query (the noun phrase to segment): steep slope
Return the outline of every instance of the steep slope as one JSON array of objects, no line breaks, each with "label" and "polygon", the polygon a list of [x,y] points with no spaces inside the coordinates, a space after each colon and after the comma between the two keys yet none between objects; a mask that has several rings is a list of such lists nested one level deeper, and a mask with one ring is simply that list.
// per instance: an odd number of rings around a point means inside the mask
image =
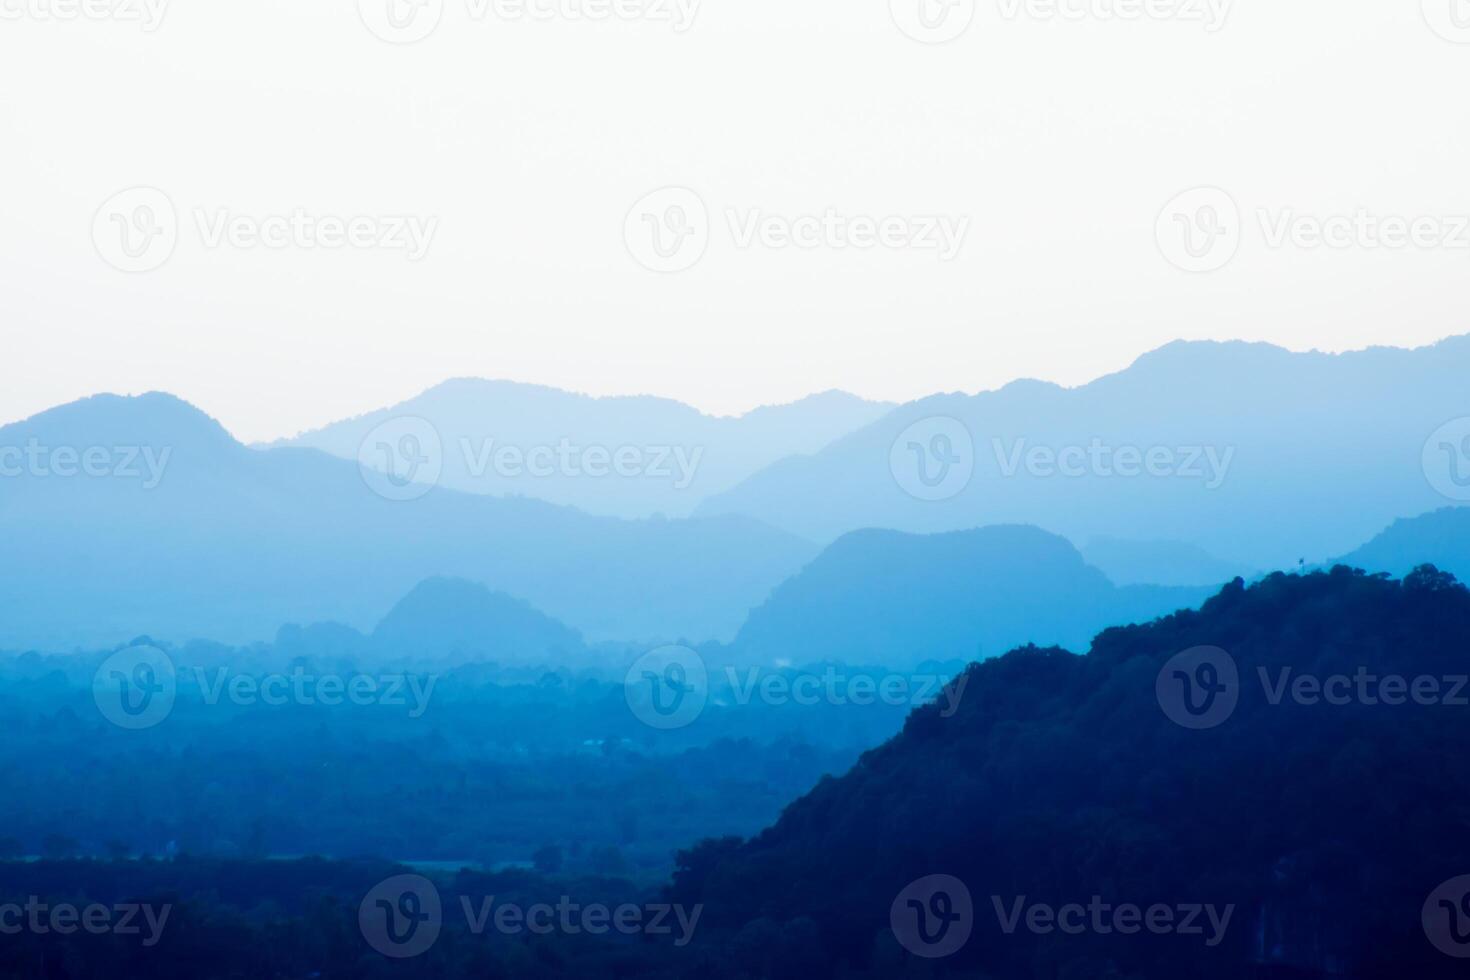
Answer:
[{"label": "steep slope", "polygon": [[1005,523],[1042,525],[1080,543],[1096,537],[1180,541],[1247,569],[1292,567],[1346,552],[1398,517],[1445,504],[1426,478],[1425,443],[1447,421],[1470,414],[1462,381],[1470,372],[1470,336],[1415,350],[1375,349],[1337,355],[1290,352],[1264,344],[1175,343],[1146,355],[1126,370],[1072,390],[1029,381],[973,396],[941,394],[903,407],[808,458],[785,459],[700,506],[700,515],[743,513],[818,542],[867,526],[929,532]]},{"label": "steep slope", "polygon": [[1030,640],[1081,649],[1098,630],[1109,624],[1151,618],[1202,602],[1210,589],[1117,588],[1098,570],[1087,565],[1074,547],[1064,539],[1032,527],[1002,526],[933,535],[871,530],[851,533],[836,541],[796,576],[779,586],[768,601],[754,610],[734,642],[738,654],[751,660],[838,660],[902,668],[928,660],[973,659],[994,655]]},{"label": "steep slope", "polygon": [[[470,492],[500,495],[516,494],[577,507],[590,513],[624,517],[687,516],[703,498],[726,489],[780,458],[816,452],[837,438],[873,422],[894,407],[835,391],[814,395],[793,404],[761,408],[741,417],[711,417],[677,401],[646,396],[597,398],[540,386],[479,379],[457,379],[440,385],[404,403],[312,431],[277,444],[317,449],[354,461],[368,432],[393,418],[422,418],[436,428],[445,453],[442,485]],[[533,472],[514,461],[540,449],[556,451],[556,465]],[[598,452],[614,457],[621,450],[628,454],[623,474],[587,475],[605,469]]]},{"label": "steep slope", "polygon": [[[1470,736],[1465,707],[1470,593],[1443,573],[1422,569],[1401,582],[1340,568],[1304,577],[1276,575],[1249,589],[1237,580],[1197,611],[1100,634],[1086,657],[1030,647],[969,668],[958,711],[920,708],[896,738],[788,808],[778,824],[750,842],[711,841],[682,856],[672,897],[705,904],[707,956],[730,963],[731,975],[787,976],[783,954],[842,964],[856,977],[930,976],[918,956],[943,954],[942,975],[1012,977],[1348,977],[1360,979],[1463,976],[1462,961],[1436,950],[1433,941],[1455,946],[1443,924],[1470,884],[1452,885],[1470,866],[1470,844],[1462,830],[1470,802],[1470,775],[1453,750]],[[1168,907],[1174,924],[1187,906],[1210,906],[1230,919],[1218,929],[1197,911],[1200,930],[1092,927],[1094,904]],[[907,931],[905,954],[893,926],[908,930],[916,908],[950,917],[960,944],[942,949]],[[1082,905],[1082,929],[1058,929],[1058,919],[1029,919],[1032,906]],[[1181,675],[1220,686],[1214,698],[1186,712]],[[947,883],[937,901],[932,874],[963,881],[969,896]]]},{"label": "steep slope", "polygon": [[169,640],[203,637],[236,644],[272,637],[282,624],[336,621],[366,631],[419,582],[434,576],[459,576],[527,601],[594,639],[729,639],[750,609],[815,553],[813,546],[748,519],[623,521],[525,499],[496,499],[439,489],[405,502],[373,493],[356,464],[306,449],[253,450],[240,445],[208,417],[169,395],[135,397],[99,396],[0,429],[0,451],[11,446],[36,458],[0,482],[0,535],[7,559],[0,567],[0,646],[55,648],[107,645],[145,632]]}]

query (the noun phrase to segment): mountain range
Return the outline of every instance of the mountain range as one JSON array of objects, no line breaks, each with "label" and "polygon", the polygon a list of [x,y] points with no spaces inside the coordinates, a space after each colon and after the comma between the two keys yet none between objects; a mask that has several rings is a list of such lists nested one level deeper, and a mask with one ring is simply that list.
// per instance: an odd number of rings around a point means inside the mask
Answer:
[{"label": "mountain range", "polygon": [[[779,459],[816,452],[840,436],[871,423],[895,407],[837,391],[812,395],[793,404],[763,407],[738,417],[713,417],[677,401],[647,396],[598,398],[535,385],[480,379],[453,379],[410,400],[272,444],[315,449],[356,461],[366,438],[377,428],[396,419],[420,419],[431,425],[444,459],[438,485],[474,493],[527,496],[576,507],[589,513],[630,518],[688,516],[705,497],[726,490]],[[587,454],[602,451],[614,459],[619,452],[629,454],[624,476]],[[555,464],[533,467],[530,459],[538,452]]]},{"label": "mountain range", "polygon": [[[1470,335],[1414,350],[1379,348],[1340,354],[1296,353],[1261,343],[1177,342],[1145,355],[1125,370],[1073,389],[1029,380],[975,395],[945,394],[907,404],[810,456],[784,459],[698,507],[697,516],[743,514],[813,541],[828,542],[849,531],[874,527],[930,533],[1009,523],[1038,525],[1082,543],[1101,537],[1134,546],[1155,542],[1190,548],[1241,573],[1323,561],[1357,547],[1398,518],[1424,513],[1449,503],[1428,480],[1426,442],[1447,422],[1470,415],[1463,380],[1470,375]],[[1158,574],[1135,570],[1155,583],[1168,575],[1176,560],[1165,551]]]},{"label": "mountain range", "polygon": [[[7,559],[0,567],[0,646],[59,650],[113,644],[146,632],[169,640],[202,637],[237,645],[271,637],[283,623],[333,621],[366,631],[417,584],[435,576],[463,577],[524,600],[595,639],[645,640],[731,638],[751,608],[817,552],[814,545],[746,518],[626,521],[524,498],[495,498],[438,488],[417,500],[397,500],[375,493],[356,464],[311,449],[248,449],[202,412],[169,395],[100,396],[73,403],[0,429],[0,446],[31,447],[38,459],[0,482],[0,531]],[[93,476],[82,475],[77,460],[95,449]]]}]

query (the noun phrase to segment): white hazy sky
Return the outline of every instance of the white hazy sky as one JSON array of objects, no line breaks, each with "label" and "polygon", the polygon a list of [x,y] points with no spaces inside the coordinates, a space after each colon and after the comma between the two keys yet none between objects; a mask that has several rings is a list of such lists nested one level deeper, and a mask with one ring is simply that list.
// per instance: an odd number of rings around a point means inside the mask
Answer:
[{"label": "white hazy sky", "polygon": [[[1080,384],[1174,338],[1259,338],[1297,349],[1421,344],[1470,329],[1470,248],[1269,248],[1256,211],[1442,218],[1470,214],[1470,44],[1454,44],[1453,3],[1470,29],[1466,0],[1238,0],[1219,31],[1185,20],[1059,19],[980,0],[970,30],[946,45],[921,45],[898,30],[886,0],[704,0],[686,33],[661,23],[472,19],[466,0],[448,0],[438,31],[414,45],[388,45],[367,30],[355,0],[172,0],[157,31],[121,21],[57,21],[53,0],[0,0],[0,423],[97,391],[169,390],[199,405],[245,440],[273,438],[405,398],[449,376],[477,375],[537,382],[598,394],[655,392],[722,414],[834,387],[897,401],[941,390],[980,391],[1024,375]],[[208,248],[196,226],[196,209],[212,214],[435,215],[439,230],[421,262],[398,251]],[[972,221],[962,252],[948,263],[928,251],[738,248],[725,211],[796,217],[831,209],[850,216],[947,215]],[[637,264],[624,240],[624,216],[647,193],[671,184],[696,190],[712,217],[707,254],[687,272],[660,275]],[[93,215],[115,193],[141,184],[165,190],[181,217],[177,249],[160,269],[130,275],[108,266],[93,241]],[[1186,273],[1167,262],[1154,237],[1159,212],[1178,193],[1204,184],[1226,189],[1243,212],[1238,255],[1218,272]]]}]

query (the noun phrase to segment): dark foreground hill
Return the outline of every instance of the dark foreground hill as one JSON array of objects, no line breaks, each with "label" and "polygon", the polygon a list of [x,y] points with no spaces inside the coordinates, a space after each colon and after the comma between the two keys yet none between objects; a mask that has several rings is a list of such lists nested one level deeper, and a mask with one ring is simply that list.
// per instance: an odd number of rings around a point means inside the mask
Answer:
[{"label": "dark foreground hill", "polygon": [[[1465,977],[1465,962],[1435,947],[1470,956],[1470,884],[1437,889],[1470,871],[1470,773],[1461,756],[1469,735],[1470,594],[1447,575],[1423,568],[1399,582],[1339,567],[1328,574],[1272,577],[1249,589],[1237,580],[1198,611],[1099,635],[1088,657],[1031,647],[970,668],[960,709],[947,718],[932,706],[914,712],[901,736],[865,756],[850,774],[825,781],[753,842],[708,842],[682,857],[674,899],[705,904],[707,929],[725,934],[729,959],[710,963],[709,977],[796,977],[791,965],[822,963],[828,975],[1029,978]],[[1132,904],[1149,920],[1115,912]]]}]

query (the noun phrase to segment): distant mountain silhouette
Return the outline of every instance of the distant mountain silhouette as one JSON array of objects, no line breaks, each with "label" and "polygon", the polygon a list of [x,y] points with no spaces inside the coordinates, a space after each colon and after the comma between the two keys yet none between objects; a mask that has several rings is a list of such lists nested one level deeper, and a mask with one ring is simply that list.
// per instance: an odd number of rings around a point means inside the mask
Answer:
[{"label": "distant mountain silhouette", "polygon": [[1470,507],[1446,507],[1417,517],[1400,519],[1362,546],[1340,559],[1341,563],[1401,576],[1421,564],[1430,563],[1455,575],[1463,581],[1470,581]]},{"label": "distant mountain silhouette", "polygon": [[[898,738],[867,754],[845,777],[825,780],[755,839],[708,841],[682,855],[671,898],[705,908],[700,952],[735,976],[801,976],[793,961],[834,977],[926,977],[1352,978],[1362,980],[1463,977],[1463,963],[1431,946],[1420,913],[1464,932],[1460,889],[1435,906],[1435,891],[1470,870],[1470,839],[1462,832],[1470,775],[1455,751],[1470,738],[1470,714],[1447,698],[1465,696],[1470,592],[1431,568],[1395,582],[1341,567],[1304,577],[1275,574],[1249,589],[1237,580],[1195,612],[1101,633],[1086,656],[1029,647],[973,666],[952,685],[960,700],[917,709]],[[1119,905],[1173,907],[1208,905],[1231,916],[1222,929],[1197,910],[1198,931],[1112,928]],[[1184,674],[1224,685],[1214,707],[1192,700],[1205,713],[1188,716],[1168,685]],[[1405,688],[1326,684],[1336,676],[1435,680],[1438,703],[1415,701]],[[1074,904],[1084,909],[1075,930],[1041,917],[1003,924],[1017,909]],[[1175,656],[1205,646],[1218,674],[1192,673]],[[941,893],[925,883],[937,874],[963,882],[969,899],[945,882]],[[1298,694],[1270,695],[1285,671]],[[896,940],[895,923],[906,924],[909,953]],[[1101,928],[1090,908],[1105,903]]]},{"label": "distant mountain silhouette", "polygon": [[[437,386],[404,403],[334,424],[276,444],[317,449],[356,461],[362,441],[376,426],[396,417],[424,418],[437,429],[444,449],[443,486],[479,493],[520,495],[575,506],[590,513],[624,517],[687,516],[703,498],[728,488],[769,464],[790,455],[809,454],[882,416],[894,407],[833,390],[787,405],[764,407],[740,417],[711,417],[677,401],[646,396],[596,398],[536,385],[478,379],[457,379]],[[574,462],[538,476],[514,461],[497,466],[495,452],[507,448],[526,454],[540,446],[560,450],[564,443]],[[594,446],[612,453],[624,448],[640,451],[640,462],[626,464],[632,475],[587,476],[581,451]]]},{"label": "distant mountain silhouette", "polygon": [[1101,571],[1087,565],[1069,541],[1033,527],[1001,526],[932,535],[873,530],[844,535],[755,609],[735,640],[735,650],[744,658],[764,661],[789,660],[799,663],[832,660],[907,668],[925,660],[978,659],[1033,641],[1081,649],[1105,625],[1151,619],[1203,601],[1213,590],[1201,588],[1115,587]]},{"label": "distant mountain silhouette", "polygon": [[1105,573],[1111,581],[1119,585],[1150,584],[1177,586],[1217,586],[1248,573],[1249,569],[1216,559],[1202,548],[1180,542],[1160,541],[1135,541],[1101,537],[1088,542],[1081,548],[1082,556],[1087,562]]},{"label": "distant mountain silhouette", "polygon": [[[1415,350],[1377,348],[1344,354],[1294,353],[1265,344],[1176,342],[1144,356],[1126,370],[1072,390],[1032,380],[976,395],[942,394],[906,405],[809,457],[783,460],[700,506],[698,515],[745,514],[818,542],[869,526],[928,533],[1004,523],[1036,524],[1083,543],[1097,537],[1192,544],[1230,564],[1248,569],[1295,568],[1299,559],[1321,561],[1355,547],[1396,518],[1445,504],[1426,478],[1423,455],[1427,439],[1447,421],[1470,414],[1463,380],[1470,375],[1470,336]],[[911,426],[936,417],[952,418],[967,428],[975,448],[972,455],[947,431]],[[954,485],[923,486],[949,473]],[[962,467],[972,460],[975,471],[966,486]]]},{"label": "distant mountain silhouette", "polygon": [[145,632],[170,640],[200,637],[237,644],[270,638],[283,623],[337,622],[366,631],[417,584],[433,576],[462,577],[525,600],[595,640],[729,639],[752,607],[815,554],[815,546],[746,518],[622,521],[528,499],[497,499],[436,488],[418,500],[388,500],[370,490],[357,464],[308,449],[253,450],[238,443],[212,419],[171,395],[97,396],[0,429],[0,448],[32,449],[19,475],[0,479],[0,534],[6,557],[0,565],[0,648],[106,646]]},{"label": "distant mountain silhouette", "polygon": [[582,635],[540,612],[526,602],[461,579],[435,578],[423,582],[394,606],[370,636],[379,654],[400,657],[445,658],[460,662],[471,660],[494,660],[502,663],[565,664],[583,651]]}]

